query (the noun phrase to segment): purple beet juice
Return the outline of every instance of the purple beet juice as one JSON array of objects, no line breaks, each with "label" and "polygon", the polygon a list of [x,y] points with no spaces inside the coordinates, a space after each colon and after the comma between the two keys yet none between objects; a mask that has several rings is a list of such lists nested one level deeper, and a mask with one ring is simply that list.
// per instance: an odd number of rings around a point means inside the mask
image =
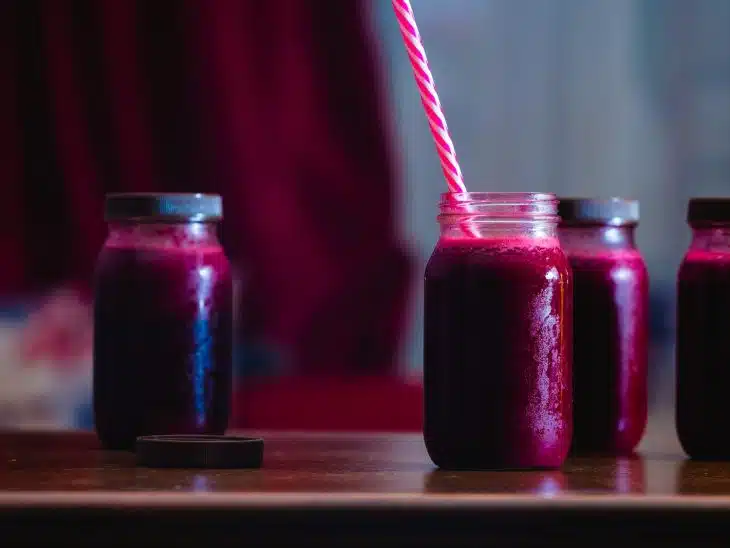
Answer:
[{"label": "purple beet juice", "polygon": [[94,407],[96,431],[105,449],[132,450],[137,436],[156,434],[223,434],[228,424],[231,395],[233,302],[230,265],[216,237],[214,220],[221,217],[209,203],[196,201],[193,195],[133,195],[118,195],[129,201],[120,204],[107,199],[107,217],[110,221],[110,235],[99,256],[95,277],[94,328]]},{"label": "purple beet juice", "polygon": [[680,268],[678,278],[677,355],[677,389],[676,422],[678,437],[685,452],[692,458],[725,460],[730,459],[730,434],[726,433],[727,420],[730,415],[730,399],[728,392],[730,375],[730,249],[713,251],[690,248]]},{"label": "purple beet juice", "polygon": [[[514,236],[476,238],[444,237],[442,230],[442,237],[428,263],[425,274],[425,334],[424,379],[425,405],[424,438],[429,455],[437,466],[447,469],[485,469],[552,468],[561,466],[569,449],[572,430],[571,359],[572,288],[570,268],[556,238],[540,236]],[[482,233],[490,233],[490,222],[478,227]],[[492,215],[497,215],[505,209],[494,210],[484,207]],[[515,199],[496,198],[511,204]],[[469,207],[479,208],[484,199]]]},{"label": "purple beet juice", "polygon": [[573,273],[574,301],[574,340],[573,367],[574,422],[572,452],[579,453],[631,454],[642,438],[647,422],[648,328],[648,274],[641,254],[635,249],[623,249],[580,252],[572,252],[566,247]]}]

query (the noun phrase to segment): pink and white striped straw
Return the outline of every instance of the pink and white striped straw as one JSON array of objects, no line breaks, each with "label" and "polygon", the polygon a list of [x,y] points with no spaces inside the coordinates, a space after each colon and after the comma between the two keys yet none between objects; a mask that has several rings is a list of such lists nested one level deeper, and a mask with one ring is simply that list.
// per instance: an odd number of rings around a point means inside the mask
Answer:
[{"label": "pink and white striped straw", "polygon": [[467,192],[456,156],[454,146],[449,133],[446,121],[429,67],[426,55],[409,0],[392,0],[393,7],[413,70],[415,78],[441,163],[449,191],[453,193],[462,193]]}]

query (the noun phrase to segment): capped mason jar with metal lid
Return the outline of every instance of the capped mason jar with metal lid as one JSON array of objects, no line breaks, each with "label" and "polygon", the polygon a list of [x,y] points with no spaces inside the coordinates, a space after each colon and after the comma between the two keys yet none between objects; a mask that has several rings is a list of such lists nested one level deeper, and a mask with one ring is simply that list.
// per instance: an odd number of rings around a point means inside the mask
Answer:
[{"label": "capped mason jar with metal lid", "polygon": [[233,304],[231,269],[217,235],[217,226],[223,214],[221,197],[216,195],[127,193],[107,195],[105,216],[109,226],[108,236],[99,255],[95,273],[93,375],[93,402],[96,431],[103,446],[108,449],[132,450],[138,436],[157,434],[223,434],[229,421],[232,375]]},{"label": "capped mason jar with metal lid", "polygon": [[635,200],[615,198],[560,198],[559,211],[561,219],[559,235],[573,272],[574,309],[573,368],[574,422],[572,453],[600,453],[614,455],[629,455],[641,441],[647,422],[647,399],[649,310],[649,292],[648,272],[635,240],[635,232],[639,222],[639,203]]}]

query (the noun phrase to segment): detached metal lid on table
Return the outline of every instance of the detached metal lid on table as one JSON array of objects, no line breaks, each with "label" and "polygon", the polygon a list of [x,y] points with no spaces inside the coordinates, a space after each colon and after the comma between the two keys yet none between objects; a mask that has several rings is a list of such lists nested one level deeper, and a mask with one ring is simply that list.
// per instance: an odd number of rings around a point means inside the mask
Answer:
[{"label": "detached metal lid on table", "polygon": [[260,468],[263,460],[264,441],[260,438],[206,435],[162,435],[138,437],[136,443],[137,465],[152,468],[198,468],[221,469],[244,468]]}]

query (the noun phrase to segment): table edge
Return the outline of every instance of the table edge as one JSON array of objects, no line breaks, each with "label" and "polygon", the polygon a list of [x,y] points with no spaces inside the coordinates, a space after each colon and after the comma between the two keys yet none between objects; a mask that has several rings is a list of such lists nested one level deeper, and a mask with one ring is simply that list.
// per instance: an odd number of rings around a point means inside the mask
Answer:
[{"label": "table edge", "polygon": [[561,495],[551,497],[523,495],[468,494],[458,495],[416,494],[302,493],[162,493],[101,491],[80,493],[56,491],[39,492],[18,491],[0,493],[0,511],[19,508],[112,509],[138,508],[151,509],[249,509],[286,510],[299,509],[308,510],[334,508],[343,509],[399,509],[448,510],[454,509],[475,510],[625,510],[674,510],[693,511],[730,509],[730,496],[686,495],[609,495],[605,494]]}]

